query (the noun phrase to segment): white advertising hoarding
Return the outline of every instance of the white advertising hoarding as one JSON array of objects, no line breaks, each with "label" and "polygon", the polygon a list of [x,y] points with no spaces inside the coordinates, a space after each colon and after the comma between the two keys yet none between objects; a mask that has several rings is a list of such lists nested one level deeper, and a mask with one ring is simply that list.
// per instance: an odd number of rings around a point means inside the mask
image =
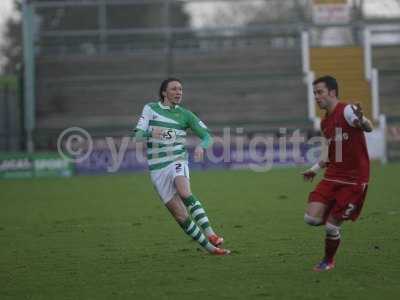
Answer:
[{"label": "white advertising hoarding", "polygon": [[345,24],[350,22],[351,18],[351,7],[347,0],[313,0],[312,14],[313,18],[313,22],[316,24],[326,25],[333,24]]}]

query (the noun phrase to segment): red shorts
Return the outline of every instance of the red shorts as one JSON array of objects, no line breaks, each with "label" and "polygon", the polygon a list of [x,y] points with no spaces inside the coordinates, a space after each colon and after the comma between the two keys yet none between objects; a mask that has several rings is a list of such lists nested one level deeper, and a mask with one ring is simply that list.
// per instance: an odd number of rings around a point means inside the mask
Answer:
[{"label": "red shorts", "polygon": [[329,208],[326,217],[330,214],[337,220],[349,220],[355,221],[358,217],[361,211],[367,193],[368,185],[366,184],[347,184],[323,179],[309,195],[309,202],[318,202],[326,204]]}]

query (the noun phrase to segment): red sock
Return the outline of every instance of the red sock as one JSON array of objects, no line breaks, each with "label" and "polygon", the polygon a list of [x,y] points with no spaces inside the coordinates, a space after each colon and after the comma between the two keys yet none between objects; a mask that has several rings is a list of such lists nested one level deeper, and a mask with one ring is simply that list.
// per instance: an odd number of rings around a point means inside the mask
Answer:
[{"label": "red sock", "polygon": [[325,240],[325,260],[329,261],[327,262],[332,262],[339,246],[340,244],[340,239],[335,239],[335,240],[327,238]]}]

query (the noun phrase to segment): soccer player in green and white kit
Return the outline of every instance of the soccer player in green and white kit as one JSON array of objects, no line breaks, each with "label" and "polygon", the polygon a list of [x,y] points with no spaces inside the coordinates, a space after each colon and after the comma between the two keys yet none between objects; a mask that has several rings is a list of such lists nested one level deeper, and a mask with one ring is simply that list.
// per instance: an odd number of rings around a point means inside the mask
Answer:
[{"label": "soccer player in green and white kit", "polygon": [[186,131],[190,128],[202,141],[195,149],[195,159],[202,160],[204,152],[212,143],[212,139],[205,125],[190,111],[178,105],[182,99],[183,92],[180,80],[175,78],[170,78],[162,81],[159,92],[160,101],[146,104],[135,130],[135,136],[137,140],[147,140],[147,156],[151,180],[161,199],[170,212],[186,233],[199,243],[208,252],[215,255],[229,255],[230,251],[219,246],[223,243],[223,238],[216,235],[211,226],[207,215],[198,198],[192,194],[190,187],[187,153],[185,146]]}]

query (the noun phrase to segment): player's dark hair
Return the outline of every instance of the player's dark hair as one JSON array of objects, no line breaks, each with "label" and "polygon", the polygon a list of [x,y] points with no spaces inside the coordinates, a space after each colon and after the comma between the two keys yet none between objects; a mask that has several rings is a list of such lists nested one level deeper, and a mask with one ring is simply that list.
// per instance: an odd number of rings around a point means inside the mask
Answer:
[{"label": "player's dark hair", "polygon": [[180,80],[176,78],[171,78],[173,77],[163,80],[162,82],[159,89],[159,93],[160,101],[162,102],[164,101],[163,92],[165,92],[169,83],[175,81],[176,81],[182,84],[181,80]]},{"label": "player's dark hair", "polygon": [[313,85],[315,85],[319,83],[325,83],[325,84],[329,91],[335,90],[336,92],[336,97],[339,97],[339,89],[337,81],[334,77],[328,75],[320,77],[313,81]]}]

